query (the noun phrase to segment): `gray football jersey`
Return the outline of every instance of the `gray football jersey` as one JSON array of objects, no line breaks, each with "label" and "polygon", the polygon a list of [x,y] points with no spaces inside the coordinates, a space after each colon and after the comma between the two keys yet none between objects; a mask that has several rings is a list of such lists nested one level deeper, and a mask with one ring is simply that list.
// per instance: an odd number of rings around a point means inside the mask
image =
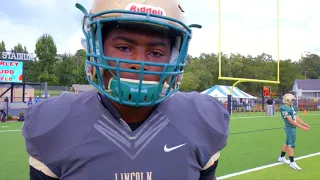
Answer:
[{"label": "gray football jersey", "polygon": [[51,98],[36,105],[30,106],[26,111],[23,132],[26,142],[26,148],[29,155],[43,163],[55,174],[62,179],[80,180],[84,179],[97,180],[192,180],[199,179],[200,172],[212,156],[225,147],[229,133],[229,114],[223,105],[212,97],[194,92],[186,93],[179,92],[161,104],[157,108],[142,125],[133,131],[129,127],[124,121],[115,119],[102,104],[95,90],[78,94],[67,94],[57,97]]}]

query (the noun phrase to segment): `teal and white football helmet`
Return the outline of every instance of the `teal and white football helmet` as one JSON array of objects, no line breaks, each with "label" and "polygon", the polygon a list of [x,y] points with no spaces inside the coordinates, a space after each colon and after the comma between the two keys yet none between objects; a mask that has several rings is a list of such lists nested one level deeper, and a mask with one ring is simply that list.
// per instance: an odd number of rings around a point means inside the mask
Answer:
[{"label": "teal and white football helmet", "polygon": [[[75,6],[84,13],[82,27],[85,38],[82,43],[85,47],[87,53],[86,66],[87,77],[90,84],[92,85],[109,98],[121,104],[132,106],[151,106],[160,103],[178,91],[186,63],[186,59],[190,40],[192,36],[191,27],[201,28],[200,24],[187,26],[185,20],[185,12],[181,5],[179,0],[93,0],[93,6],[89,13],[79,3]],[[123,59],[111,57],[104,54],[103,45],[103,35],[102,31],[103,27],[108,27],[109,24],[115,24],[121,26],[139,26],[162,32],[169,35],[175,39],[172,49],[170,63],[159,63],[129,59]],[[140,79],[129,79],[118,76],[122,72],[127,72],[139,74]],[[104,85],[103,76],[105,71],[111,71],[112,77],[107,86]],[[123,63],[138,64],[141,69],[128,69],[119,67]],[[160,81],[147,81],[143,79],[144,75],[156,75],[160,76]],[[158,66],[163,68],[162,72],[149,71],[143,68],[147,66]],[[111,66],[109,62],[113,62],[117,66]]]}]

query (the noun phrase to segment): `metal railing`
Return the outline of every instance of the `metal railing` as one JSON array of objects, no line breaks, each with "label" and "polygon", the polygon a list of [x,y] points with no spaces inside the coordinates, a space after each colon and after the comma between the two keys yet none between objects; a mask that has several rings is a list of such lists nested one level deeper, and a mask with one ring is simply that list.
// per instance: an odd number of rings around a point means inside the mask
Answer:
[{"label": "metal railing", "polygon": [[[261,99],[252,100],[248,100],[248,101],[244,99],[242,101],[233,99],[232,102],[232,110],[235,112],[244,112],[266,111],[267,104],[266,102],[267,98],[263,103]],[[294,103],[294,106],[298,108],[299,111],[308,110],[312,111],[319,110],[320,110],[320,99],[300,99]],[[274,99],[274,105],[275,111],[279,111],[279,108],[283,105],[282,100],[283,99]],[[227,102],[223,102],[226,106],[227,108]]]}]

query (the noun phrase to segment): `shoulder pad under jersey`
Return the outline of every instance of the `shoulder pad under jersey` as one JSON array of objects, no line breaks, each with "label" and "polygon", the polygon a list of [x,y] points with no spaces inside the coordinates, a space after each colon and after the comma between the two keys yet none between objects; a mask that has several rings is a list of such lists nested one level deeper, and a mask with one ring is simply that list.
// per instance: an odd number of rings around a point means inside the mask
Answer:
[{"label": "shoulder pad under jersey", "polygon": [[292,113],[293,112],[293,108],[286,105],[284,105],[280,107],[280,111],[285,111],[289,113]]},{"label": "shoulder pad under jersey", "polygon": [[201,151],[203,162],[200,163],[203,165],[207,164],[206,160],[223,149],[226,145],[229,134],[229,130],[230,116],[224,105],[213,97],[195,92],[183,93],[185,92],[179,92],[166,101],[159,107],[159,111],[163,113],[177,129],[193,143],[197,151]]},{"label": "shoulder pad under jersey", "polygon": [[96,91],[91,91],[87,92],[83,92],[78,94],[65,94],[61,96],[52,98],[45,100],[38,104],[33,105],[26,109],[24,125],[23,124],[22,133],[25,139],[27,151],[29,155],[45,164],[51,163],[60,159],[73,148],[75,144],[80,142],[87,133],[91,130],[93,125],[101,114],[102,107],[99,101],[98,96]]}]

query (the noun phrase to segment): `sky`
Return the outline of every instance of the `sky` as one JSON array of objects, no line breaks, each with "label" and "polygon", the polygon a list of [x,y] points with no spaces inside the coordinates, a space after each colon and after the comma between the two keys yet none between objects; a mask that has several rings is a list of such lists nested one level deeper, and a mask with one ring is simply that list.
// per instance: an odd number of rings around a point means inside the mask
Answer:
[{"label": "sky", "polygon": [[[57,46],[58,53],[73,53],[82,48],[80,39],[84,37],[81,31],[81,24],[82,12],[75,8],[75,3],[80,3],[89,10],[93,0],[3,0],[0,3],[0,41],[4,39],[7,49],[11,49],[15,45],[19,43],[26,46],[29,52],[34,52],[36,41],[42,34],[47,33],[52,35]],[[225,53],[237,53],[256,56],[264,52],[270,54],[276,59],[278,58],[277,49],[277,0],[221,0],[221,50]],[[297,62],[303,53],[308,52],[320,54],[320,0],[279,0],[280,16],[280,39],[280,59],[291,59]],[[193,56],[198,56],[202,53],[218,53],[218,14],[219,16],[218,0],[181,0],[187,16],[189,24],[201,24],[203,29],[193,29],[193,37],[190,44],[189,54]]]}]

